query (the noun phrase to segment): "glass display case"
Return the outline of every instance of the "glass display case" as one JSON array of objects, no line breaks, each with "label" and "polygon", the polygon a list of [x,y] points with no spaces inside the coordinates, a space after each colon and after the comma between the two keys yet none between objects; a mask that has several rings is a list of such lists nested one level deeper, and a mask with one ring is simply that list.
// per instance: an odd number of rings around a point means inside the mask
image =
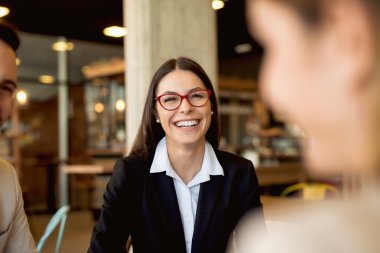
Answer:
[{"label": "glass display case", "polygon": [[125,100],[124,77],[123,75],[117,75],[113,76],[95,78],[87,81],[85,85],[86,136],[87,142],[87,148],[95,152],[100,151],[110,152],[115,151],[120,151],[125,149],[126,138],[125,123]]}]

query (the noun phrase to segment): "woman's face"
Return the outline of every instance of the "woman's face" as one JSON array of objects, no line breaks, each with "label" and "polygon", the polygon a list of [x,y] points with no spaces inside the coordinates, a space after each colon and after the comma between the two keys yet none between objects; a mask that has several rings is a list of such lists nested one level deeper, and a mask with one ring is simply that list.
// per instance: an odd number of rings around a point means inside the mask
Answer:
[{"label": "woman's face", "polygon": [[[204,143],[206,134],[211,122],[211,104],[209,99],[203,107],[195,107],[190,104],[187,99],[183,99],[181,104],[177,109],[170,111],[163,108],[157,100],[156,105],[156,115],[160,122],[165,133],[168,144],[177,146],[182,145],[197,145]],[[176,69],[165,76],[159,83],[156,92],[156,97],[165,94],[178,94],[183,96],[187,95],[191,92],[201,89],[207,89],[199,77],[192,72],[178,69]]]},{"label": "woman's face", "polygon": [[325,172],[333,172],[341,169],[358,165],[355,156],[355,149],[357,152],[357,143],[354,136],[363,129],[357,129],[355,106],[349,84],[354,81],[351,75],[347,74],[349,68],[345,61],[355,61],[355,59],[350,59],[337,48],[338,43],[335,39],[335,33],[326,28],[322,29],[308,30],[294,11],[280,1],[248,0],[248,15],[251,32],[264,47],[265,53],[262,64],[259,81],[261,94],[272,109],[291,122],[299,125],[306,135],[306,146],[304,147],[305,159],[309,167]]}]

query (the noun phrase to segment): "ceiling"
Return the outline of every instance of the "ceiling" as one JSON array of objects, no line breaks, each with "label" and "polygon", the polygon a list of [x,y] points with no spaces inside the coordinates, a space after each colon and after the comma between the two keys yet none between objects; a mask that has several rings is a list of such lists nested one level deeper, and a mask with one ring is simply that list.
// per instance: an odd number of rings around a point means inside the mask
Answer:
[{"label": "ceiling", "polygon": [[19,0],[5,0],[0,4],[11,8],[11,13],[5,18],[17,25],[20,30],[31,33],[43,34],[57,36],[65,36],[71,39],[78,39],[82,40],[106,43],[121,44],[123,40],[115,40],[109,39],[102,34],[103,28],[111,24],[116,25],[122,25],[122,0],[111,1],[103,0],[35,0],[31,1]]},{"label": "ceiling", "polygon": [[[70,39],[75,39],[117,45],[122,45],[122,39],[117,39],[108,37],[102,34],[102,29],[110,25],[117,25],[122,26],[123,22],[123,13],[122,0],[48,0],[35,0],[31,1],[19,0],[5,0],[0,4],[11,8],[11,14],[5,18],[14,23],[24,32],[58,36],[65,36]],[[225,7],[217,12],[218,38],[218,55],[220,60],[236,57],[240,57],[234,51],[235,46],[247,42],[253,44],[253,50],[248,54],[260,54],[261,50],[249,35],[246,28],[244,10],[244,0],[225,0]],[[210,2],[211,9],[211,0],[205,0]]]},{"label": "ceiling", "polygon": [[[27,90],[32,100],[44,100],[50,97],[56,93],[57,86],[45,85],[38,84],[38,77],[41,75],[49,75],[57,77],[57,53],[51,49],[51,45],[57,41],[57,37],[45,35],[20,32],[20,38],[22,42],[20,47],[17,52],[17,56],[21,59],[21,63],[18,69],[18,73],[19,85],[23,88]],[[70,51],[68,55],[68,66],[69,84],[75,84],[80,83],[84,78],[82,71],[83,66],[94,65],[94,63],[110,62],[117,59],[122,59],[124,54],[123,47],[119,45],[101,44],[97,42],[78,40],[71,40],[74,44],[75,50]]]},{"label": "ceiling", "polygon": [[[15,24],[21,31],[21,45],[17,55],[22,59],[19,68],[19,75],[20,85],[26,87],[33,98],[33,93],[41,100],[45,94],[46,98],[56,92],[56,88],[41,87],[37,80],[39,75],[45,74],[57,76],[57,53],[51,50],[51,44],[56,41],[58,36],[64,36],[74,42],[75,50],[71,51],[69,57],[69,77],[70,83],[77,83],[83,81],[82,67],[96,61],[98,62],[113,57],[123,57],[123,39],[106,37],[102,32],[103,28],[112,25],[123,26],[123,13],[122,0],[35,0],[31,1],[19,0],[2,0],[0,5],[10,7],[11,13],[5,19]],[[262,50],[250,36],[247,31],[244,10],[244,0],[225,0],[225,7],[217,12],[218,56],[220,62],[241,57],[260,55]],[[238,55],[234,50],[235,46],[244,43],[250,43],[253,51]],[[204,0],[210,2],[211,9],[211,0]]]}]

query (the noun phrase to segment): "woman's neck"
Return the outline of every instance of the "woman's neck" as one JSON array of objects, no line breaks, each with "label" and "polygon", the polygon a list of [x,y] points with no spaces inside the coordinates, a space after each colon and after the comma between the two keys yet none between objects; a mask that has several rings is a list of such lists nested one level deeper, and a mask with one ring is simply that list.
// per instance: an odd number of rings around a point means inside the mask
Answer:
[{"label": "woman's neck", "polygon": [[200,171],[202,164],[204,156],[205,150],[205,141],[192,145],[174,145],[167,141],[167,147],[169,159],[171,164],[173,168],[176,172],[178,176],[182,179],[185,184],[188,184],[195,176]]}]

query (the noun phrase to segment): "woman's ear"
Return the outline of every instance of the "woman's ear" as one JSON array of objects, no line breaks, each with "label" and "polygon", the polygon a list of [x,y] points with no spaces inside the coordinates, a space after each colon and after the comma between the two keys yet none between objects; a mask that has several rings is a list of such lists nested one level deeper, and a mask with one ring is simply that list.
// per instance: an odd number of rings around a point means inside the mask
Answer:
[{"label": "woman's ear", "polygon": [[156,123],[160,123],[160,119],[157,111],[155,107],[153,110],[153,113],[155,120]]}]

